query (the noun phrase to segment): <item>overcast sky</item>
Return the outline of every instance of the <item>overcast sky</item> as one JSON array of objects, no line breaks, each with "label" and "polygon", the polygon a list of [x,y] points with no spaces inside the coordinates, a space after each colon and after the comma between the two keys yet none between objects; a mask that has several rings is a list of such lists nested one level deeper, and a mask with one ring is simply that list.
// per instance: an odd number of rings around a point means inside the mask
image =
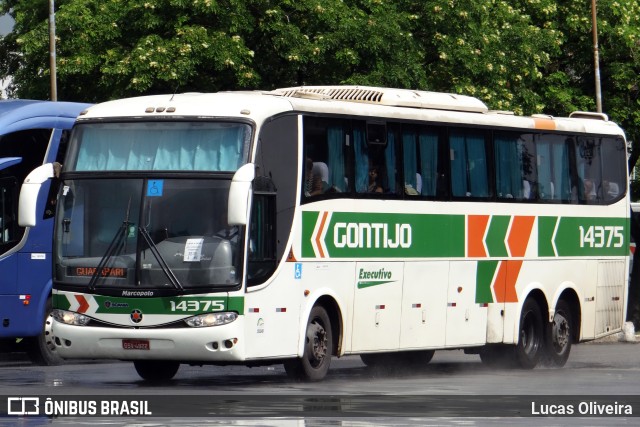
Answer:
[{"label": "overcast sky", "polygon": [[13,21],[9,15],[2,15],[4,16],[0,16],[0,36],[3,36],[7,34],[11,31],[13,25]]}]

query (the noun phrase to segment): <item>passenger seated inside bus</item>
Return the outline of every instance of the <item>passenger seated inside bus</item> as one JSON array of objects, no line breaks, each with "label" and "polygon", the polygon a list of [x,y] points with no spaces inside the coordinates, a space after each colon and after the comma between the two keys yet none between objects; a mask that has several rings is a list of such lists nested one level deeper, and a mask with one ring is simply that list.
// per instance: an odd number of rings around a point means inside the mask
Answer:
[{"label": "passenger seated inside bus", "polygon": [[619,191],[619,187],[617,183],[608,181],[604,180],[606,181],[603,181],[603,191],[605,200],[610,200],[614,199],[618,197],[620,193]]},{"label": "passenger seated inside bus", "polygon": [[[308,197],[316,195],[322,194],[323,190],[323,184],[321,166],[316,166],[316,165],[311,158],[307,157],[305,164],[304,194]],[[328,167],[326,171],[327,175],[328,180]],[[324,165],[326,169],[326,164],[324,164]]]},{"label": "passenger seated inside bus", "polygon": [[583,186],[584,190],[583,194],[584,200],[591,201],[596,200],[597,198],[596,188],[595,184],[593,180],[589,178],[585,178],[583,181]]},{"label": "passenger seated inside bus", "polygon": [[368,182],[367,193],[383,193],[383,188],[381,184],[381,178],[379,172],[379,168],[376,166],[372,166],[369,170],[368,178]]}]

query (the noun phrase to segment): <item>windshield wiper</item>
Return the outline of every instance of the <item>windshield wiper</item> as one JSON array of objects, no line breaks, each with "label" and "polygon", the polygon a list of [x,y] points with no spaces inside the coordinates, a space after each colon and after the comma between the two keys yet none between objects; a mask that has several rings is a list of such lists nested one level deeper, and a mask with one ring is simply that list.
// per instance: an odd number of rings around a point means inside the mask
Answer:
[{"label": "windshield wiper", "polygon": [[95,292],[96,283],[103,269],[109,260],[115,253],[118,248],[124,240],[126,246],[126,240],[125,238],[130,224],[129,219],[131,203],[131,196],[129,200],[125,217],[121,227],[117,231],[110,243],[105,253],[102,257],[91,277],[88,286],[90,292]]},{"label": "windshield wiper", "polygon": [[184,288],[181,284],[179,280],[175,275],[162,256],[156,246],[148,231],[145,227],[139,226],[139,232],[143,237],[149,248],[151,252],[158,262],[163,271],[173,286],[180,291],[184,291]]},{"label": "windshield wiper", "polygon": [[129,223],[128,221],[124,221],[121,227],[119,228],[106,251],[92,275],[88,285],[90,292],[94,292],[96,283],[103,269],[108,261],[115,253],[117,249],[121,244],[128,229]]}]

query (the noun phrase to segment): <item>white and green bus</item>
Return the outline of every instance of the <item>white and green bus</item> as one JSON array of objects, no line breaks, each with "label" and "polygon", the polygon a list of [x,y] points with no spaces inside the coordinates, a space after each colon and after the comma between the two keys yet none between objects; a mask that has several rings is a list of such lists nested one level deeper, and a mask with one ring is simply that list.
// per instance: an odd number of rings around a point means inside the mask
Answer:
[{"label": "white and green bus", "polygon": [[[75,122],[64,167],[42,166],[27,181],[36,184],[52,177],[59,187],[54,245],[54,341],[62,357],[131,360],[144,380],[172,379],[181,364],[256,365],[283,363],[289,376],[318,381],[326,376],[332,357],[360,355],[365,364],[425,365],[437,349],[459,349],[479,354],[484,363],[532,368],[542,361],[562,367],[573,344],[621,331],[625,316],[630,242],[626,144],[623,131],[602,114],[576,112],[566,119],[540,115],[525,117],[488,109],[480,100],[464,96],[420,91],[351,86],[347,87],[298,87],[268,91],[152,96],[118,100],[93,106]],[[21,195],[21,221],[25,225],[36,222],[30,190],[28,185]]]}]

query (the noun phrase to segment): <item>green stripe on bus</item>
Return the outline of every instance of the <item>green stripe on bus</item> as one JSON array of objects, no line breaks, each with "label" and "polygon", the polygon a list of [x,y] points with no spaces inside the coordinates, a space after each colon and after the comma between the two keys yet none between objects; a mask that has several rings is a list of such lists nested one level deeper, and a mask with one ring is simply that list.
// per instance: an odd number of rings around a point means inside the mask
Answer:
[{"label": "green stripe on bus", "polygon": [[492,216],[486,238],[486,244],[488,251],[490,257],[507,257],[508,253],[505,242],[505,239],[511,218],[511,216]]},{"label": "green stripe on bus", "polygon": [[499,264],[499,261],[479,261],[477,266],[476,277],[476,303],[493,303],[493,298],[491,288],[492,282],[497,268]]},{"label": "green stripe on bus", "polygon": [[170,297],[143,298],[116,297],[95,295],[94,298],[98,306],[96,313],[121,314],[127,314],[136,309],[140,310],[145,314],[168,314],[183,315],[188,314],[193,315],[210,312],[231,311],[236,311],[242,315],[244,311],[244,297],[208,296]]},{"label": "green stripe on bus", "polygon": [[53,294],[52,297],[52,307],[58,309],[67,310],[71,307],[70,302],[66,296],[67,295],[61,294]]},{"label": "green stripe on bus", "polygon": [[627,256],[629,249],[629,220],[625,218],[571,217],[544,217],[540,217],[538,221],[538,256]]},{"label": "green stripe on bus", "polygon": [[554,217],[540,216],[538,219],[538,256],[545,257],[552,257],[556,255],[552,244],[552,237],[558,218]]},{"label": "green stripe on bus", "polygon": [[[328,253],[324,254],[327,258],[419,258],[440,257],[461,258],[465,256],[465,215],[410,214],[333,212],[329,224],[324,224],[325,236],[323,242]],[[303,258],[316,258],[313,245],[317,237],[313,234],[319,212],[303,212],[302,253]]]},{"label": "green stripe on bus", "polygon": [[313,232],[320,213],[318,212],[303,212],[302,219],[302,234],[301,251],[303,257],[315,257],[314,253],[312,243]]},{"label": "green stripe on bus", "polygon": [[360,289],[366,288],[374,286],[386,284],[396,282],[394,281],[360,281],[358,282],[357,283],[357,288]]}]

